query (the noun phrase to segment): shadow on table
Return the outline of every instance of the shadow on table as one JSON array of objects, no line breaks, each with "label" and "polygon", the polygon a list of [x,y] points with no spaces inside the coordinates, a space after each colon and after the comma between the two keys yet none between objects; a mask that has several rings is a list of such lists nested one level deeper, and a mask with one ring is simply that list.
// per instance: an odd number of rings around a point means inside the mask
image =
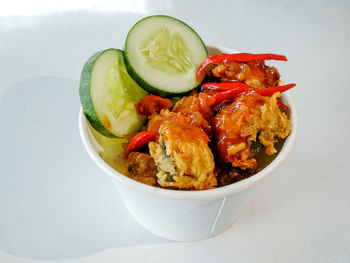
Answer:
[{"label": "shadow on table", "polygon": [[78,130],[78,116],[80,105],[77,80],[52,77],[39,77],[18,82],[7,90],[0,100],[0,162],[1,166],[0,187],[0,250],[20,257],[40,259],[61,259],[82,256],[111,248],[169,242],[150,233],[140,226],[129,214],[117,190],[109,178],[102,173],[92,162],[83,147]]}]

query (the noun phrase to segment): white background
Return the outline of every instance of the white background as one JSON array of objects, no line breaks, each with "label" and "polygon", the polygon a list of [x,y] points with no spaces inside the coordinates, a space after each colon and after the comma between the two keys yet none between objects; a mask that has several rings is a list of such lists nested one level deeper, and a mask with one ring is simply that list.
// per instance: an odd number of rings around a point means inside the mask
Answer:
[{"label": "white background", "polygon": [[[350,112],[348,104],[350,93],[349,77],[350,73],[350,1],[174,1],[170,0],[100,1],[12,1],[1,4],[0,16],[0,263],[42,262],[60,260],[64,262],[319,262],[350,262],[350,165],[349,148]],[[211,239],[188,243],[171,242],[148,233],[129,215],[117,191],[108,177],[97,169],[84,150],[78,132],[78,113],[80,105],[78,94],[80,72],[86,59],[96,51],[112,47],[122,48],[128,31],[138,20],[150,14],[167,14],[183,20],[195,29],[206,43],[233,48],[245,52],[286,54],[288,62],[276,62],[285,83],[298,83],[291,93],[296,104],[299,120],[296,143],[285,163],[272,175],[264,181],[242,214],[229,230]]]}]

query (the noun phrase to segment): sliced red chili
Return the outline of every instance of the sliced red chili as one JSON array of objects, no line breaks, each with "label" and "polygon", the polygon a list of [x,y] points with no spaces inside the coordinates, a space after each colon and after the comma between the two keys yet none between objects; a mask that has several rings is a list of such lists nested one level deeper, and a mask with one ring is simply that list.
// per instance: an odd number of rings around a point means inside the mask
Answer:
[{"label": "sliced red chili", "polygon": [[153,114],[158,114],[161,110],[162,109],[166,109],[170,107],[172,103],[169,99],[167,99],[154,95],[148,95],[139,101],[136,105],[137,114],[149,116]]},{"label": "sliced red chili", "polygon": [[203,61],[202,63],[199,67],[197,71],[197,79],[201,79],[203,77],[202,73],[205,67],[209,65],[214,63],[229,62],[245,62],[261,60],[272,60],[287,61],[287,60],[286,56],[282,55],[272,54],[257,54],[245,53],[227,54],[223,53],[221,54],[217,54],[210,57]]},{"label": "sliced red chili", "polygon": [[[233,87],[229,90],[224,91],[215,93],[214,95],[208,97],[206,102],[208,106],[213,106],[217,105],[226,100],[231,100],[239,96],[244,95],[246,96],[251,94],[256,93],[262,96],[271,96],[276,92],[281,92],[281,93],[290,89],[296,86],[296,84],[290,84],[279,86],[272,87],[258,90],[252,90],[250,86],[243,83],[238,83],[241,85],[236,85],[236,87]],[[278,106],[282,107],[282,103]],[[215,86],[213,83],[211,87]],[[289,107],[287,106],[283,104],[284,106]],[[232,82],[235,83],[237,82]],[[216,83],[219,84],[221,83]]]},{"label": "sliced red chili", "polygon": [[237,96],[237,95],[248,91],[251,87],[248,85],[242,83],[240,83],[244,85],[237,85],[236,87],[226,91],[218,92],[207,98],[207,105],[209,106],[213,106],[217,105],[226,100],[231,100]]},{"label": "sliced red chili", "polygon": [[289,107],[286,105],[279,101],[277,101],[277,106],[279,107],[288,109]]},{"label": "sliced red chili", "polygon": [[204,89],[216,91],[226,91],[230,90],[235,89],[238,87],[248,87],[248,89],[251,88],[249,85],[239,82],[222,82],[220,83],[213,82],[209,83],[206,83],[201,86]]},{"label": "sliced red chili", "polygon": [[150,131],[144,131],[135,135],[130,141],[127,149],[125,153],[125,157],[127,158],[130,153],[130,152],[140,149],[150,142],[153,141],[157,141],[158,139],[158,133]]},{"label": "sliced red chili", "polygon": [[296,86],[296,84],[288,84],[286,85],[278,86],[266,88],[264,89],[256,90],[254,91],[262,96],[271,96],[275,93],[277,92],[281,92],[281,93],[290,89]]}]

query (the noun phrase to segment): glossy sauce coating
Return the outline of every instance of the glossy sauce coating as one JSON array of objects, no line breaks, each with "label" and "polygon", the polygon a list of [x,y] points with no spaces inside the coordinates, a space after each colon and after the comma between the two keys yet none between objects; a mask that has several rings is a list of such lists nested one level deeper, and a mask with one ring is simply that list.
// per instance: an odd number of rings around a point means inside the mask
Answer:
[{"label": "glossy sauce coating", "polygon": [[167,99],[154,95],[148,95],[139,101],[136,105],[136,107],[137,113],[142,115],[149,116],[154,114],[158,114],[162,109],[166,109],[170,107],[172,103],[169,99]]},{"label": "glossy sauce coating", "polygon": [[175,140],[179,141],[183,143],[199,143],[203,141],[208,144],[209,139],[205,132],[201,129],[188,123],[168,120],[163,123],[161,127],[161,133],[165,141],[170,140]]},{"label": "glossy sauce coating", "polygon": [[172,111],[167,110],[163,110],[159,113],[161,114],[151,116],[151,117],[148,123],[147,128],[148,131],[158,132],[161,126],[164,122],[173,122],[171,121],[178,122],[182,122],[189,123],[191,122],[191,118],[180,113],[170,112]]},{"label": "glossy sauce coating", "polygon": [[[249,147],[248,136],[243,133],[243,132],[249,121],[249,117],[259,111],[259,107],[264,104],[265,101],[263,97],[257,94],[252,94],[248,96],[241,96],[234,101],[234,102],[222,109],[222,111],[215,116],[213,121],[217,145],[217,150],[220,157],[226,162],[231,162],[234,167],[249,168],[255,168],[257,164],[255,159],[249,157]],[[228,155],[228,148],[240,145],[241,143],[245,143],[246,147],[244,149],[233,155]]]},{"label": "glossy sauce coating", "polygon": [[231,81],[236,80],[248,84],[256,89],[260,89],[275,86],[279,84],[280,75],[278,71],[275,67],[270,67],[265,65],[264,61],[253,61],[249,62],[243,63],[236,62],[232,62],[220,63],[211,71],[215,77],[220,77],[222,81]]},{"label": "glossy sauce coating", "polygon": [[214,111],[206,104],[206,99],[209,95],[205,93],[193,93],[191,96],[184,97],[177,102],[174,107],[172,111],[179,113],[190,118],[190,124],[202,128],[209,136],[212,132],[212,127],[210,121],[212,117]]}]

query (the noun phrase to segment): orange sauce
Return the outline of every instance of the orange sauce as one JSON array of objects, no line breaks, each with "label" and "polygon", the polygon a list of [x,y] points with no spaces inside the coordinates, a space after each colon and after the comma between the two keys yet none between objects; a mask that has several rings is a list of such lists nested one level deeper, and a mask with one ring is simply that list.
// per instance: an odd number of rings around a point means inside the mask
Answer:
[{"label": "orange sauce", "polygon": [[172,141],[176,140],[181,142],[190,143],[198,143],[203,142],[203,141],[207,143],[209,140],[208,136],[206,134],[201,128],[197,127],[185,122],[170,121],[166,121],[162,126],[161,128],[162,134],[165,140],[172,140]]},{"label": "orange sauce", "polygon": [[190,118],[190,123],[195,126],[200,127],[207,133],[211,135],[212,129],[210,122],[211,117],[212,119],[213,112],[211,108],[206,104],[206,98],[208,95],[204,93],[195,93],[187,97],[183,97],[182,99],[177,102],[173,109],[173,112],[180,112],[184,115]]},{"label": "orange sauce", "polygon": [[[243,136],[241,132],[243,128],[247,123],[247,118],[251,113],[252,111],[257,110],[264,102],[264,98],[256,94],[252,94],[248,96],[242,96],[238,98],[232,103],[226,107],[218,114],[214,118],[215,133],[217,140],[217,149],[219,154],[224,160],[228,161],[232,161],[227,152],[227,148],[238,145],[243,142],[247,142],[247,137]],[[246,144],[248,148],[248,143],[246,143]]]},{"label": "orange sauce", "polygon": [[252,86],[257,89],[265,88],[275,86],[277,86],[280,78],[280,74],[276,68],[265,65],[264,61],[252,61],[246,63],[232,62],[220,63],[217,67],[212,70],[214,76],[222,78],[222,81],[228,81],[237,80],[245,83]]}]

